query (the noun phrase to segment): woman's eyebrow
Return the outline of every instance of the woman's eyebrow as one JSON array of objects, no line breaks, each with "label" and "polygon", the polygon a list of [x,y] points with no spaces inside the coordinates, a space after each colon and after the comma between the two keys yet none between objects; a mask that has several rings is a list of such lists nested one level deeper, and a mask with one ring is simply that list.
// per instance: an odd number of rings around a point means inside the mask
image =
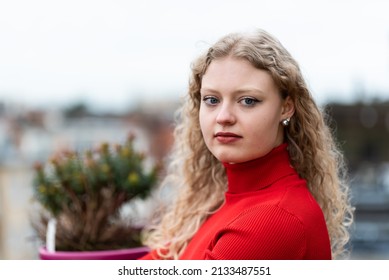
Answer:
[{"label": "woman's eyebrow", "polygon": [[[263,94],[265,92],[260,89],[253,87],[244,87],[237,89],[231,92],[234,93],[240,94],[243,93],[247,93],[254,92]],[[205,87],[204,87],[200,89],[200,93],[206,92],[213,93],[220,93],[220,91],[213,88]]]}]

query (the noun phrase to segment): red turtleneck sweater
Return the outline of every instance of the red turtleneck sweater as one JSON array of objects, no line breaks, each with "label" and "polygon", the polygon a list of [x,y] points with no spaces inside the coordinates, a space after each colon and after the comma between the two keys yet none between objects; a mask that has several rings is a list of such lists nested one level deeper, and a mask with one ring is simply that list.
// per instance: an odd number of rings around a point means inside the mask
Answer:
[{"label": "red turtleneck sweater", "polygon": [[[331,259],[331,251],[329,237],[324,217],[321,209],[309,191],[304,180],[299,177],[295,170],[291,167],[287,150],[287,144],[282,144],[263,157],[248,162],[236,164],[225,164],[228,180],[228,189],[225,195],[225,204],[205,221],[188,245],[180,259],[273,259]],[[152,251],[141,259],[154,259],[156,254]]]}]

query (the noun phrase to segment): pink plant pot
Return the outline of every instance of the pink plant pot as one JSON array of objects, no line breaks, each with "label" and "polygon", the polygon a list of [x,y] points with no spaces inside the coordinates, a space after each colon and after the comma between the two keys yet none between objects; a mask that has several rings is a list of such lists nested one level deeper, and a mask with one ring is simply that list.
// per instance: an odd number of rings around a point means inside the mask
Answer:
[{"label": "pink plant pot", "polygon": [[97,251],[64,251],[48,252],[44,246],[39,249],[39,256],[41,260],[135,260],[143,256],[149,252],[149,247],[143,247],[124,249],[113,250]]}]

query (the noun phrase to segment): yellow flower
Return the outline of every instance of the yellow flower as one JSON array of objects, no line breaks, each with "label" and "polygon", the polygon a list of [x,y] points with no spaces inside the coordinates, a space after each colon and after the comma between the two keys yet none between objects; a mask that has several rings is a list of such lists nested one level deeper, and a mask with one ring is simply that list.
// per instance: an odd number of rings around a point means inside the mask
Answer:
[{"label": "yellow flower", "polygon": [[124,157],[129,157],[130,155],[130,149],[128,147],[124,147],[121,152],[121,155]]},{"label": "yellow flower", "polygon": [[109,168],[108,164],[104,164],[100,166],[102,167],[101,168],[102,172],[107,173],[110,171],[110,166]]},{"label": "yellow flower", "polygon": [[129,183],[132,184],[137,184],[139,181],[139,175],[137,173],[133,172],[129,174],[128,179]]},{"label": "yellow flower", "polygon": [[44,185],[40,185],[38,188],[39,193],[40,193],[44,194],[46,191],[46,187]]}]

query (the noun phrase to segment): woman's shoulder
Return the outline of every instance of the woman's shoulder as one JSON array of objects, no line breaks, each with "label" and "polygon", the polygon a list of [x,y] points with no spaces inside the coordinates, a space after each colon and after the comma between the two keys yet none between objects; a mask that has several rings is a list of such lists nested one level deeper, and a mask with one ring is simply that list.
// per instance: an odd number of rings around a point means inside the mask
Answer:
[{"label": "woman's shoulder", "polygon": [[321,219],[324,223],[324,215],[322,210],[318,203],[310,191],[304,179],[298,183],[292,184],[286,188],[283,196],[278,203],[278,207],[282,208],[287,212],[295,216],[305,223],[314,223],[320,221],[317,219]]},{"label": "woman's shoulder", "polygon": [[[295,226],[299,223],[304,227],[321,222],[325,226],[325,221],[323,213],[319,205],[310,192],[304,180],[300,180],[299,182],[296,181],[292,184],[288,185],[284,185],[279,189],[270,195],[263,195],[259,197],[256,202],[250,204],[237,215],[234,222],[237,222],[245,220],[264,222],[286,221],[285,226],[290,225]],[[256,197],[254,196],[250,201],[255,201]],[[272,192],[269,189],[269,194]]]}]

